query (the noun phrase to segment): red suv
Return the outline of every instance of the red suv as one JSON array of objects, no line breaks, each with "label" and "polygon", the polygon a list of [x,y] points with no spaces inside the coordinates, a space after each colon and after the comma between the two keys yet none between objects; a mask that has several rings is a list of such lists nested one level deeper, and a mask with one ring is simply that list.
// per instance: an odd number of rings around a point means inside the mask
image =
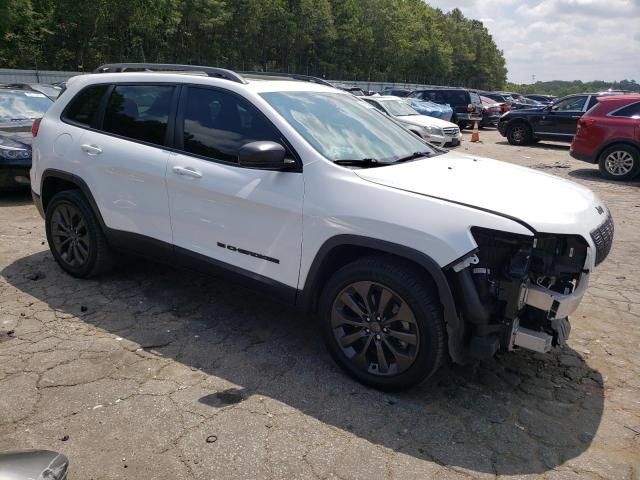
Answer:
[{"label": "red suv", "polygon": [[571,146],[570,153],[572,157],[591,163],[598,163],[600,171],[606,178],[618,180],[629,180],[640,174],[640,94],[599,97],[596,105],[578,120],[577,131]]}]

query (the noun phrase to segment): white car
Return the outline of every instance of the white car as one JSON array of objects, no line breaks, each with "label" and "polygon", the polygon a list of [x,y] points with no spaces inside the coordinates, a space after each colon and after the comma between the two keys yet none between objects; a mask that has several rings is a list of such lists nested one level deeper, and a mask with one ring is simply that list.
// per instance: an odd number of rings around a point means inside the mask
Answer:
[{"label": "white car", "polygon": [[389,96],[378,95],[369,97],[359,97],[384,113],[394,118],[415,134],[435,145],[443,147],[446,146],[458,146],[463,138],[459,128],[456,124],[440,119],[421,114],[407,104],[406,100],[395,96]]},{"label": "white car", "polygon": [[[610,253],[614,223],[605,205],[588,189],[553,176],[498,161],[437,149],[348,93],[314,82],[237,73],[209,67],[116,64],[102,67],[100,73],[74,77],[63,94],[34,126],[33,166],[30,174],[34,200],[44,218],[48,242],[54,258],[67,273],[84,279],[106,271],[112,264],[115,250],[129,251],[205,271],[222,271],[304,311],[317,313],[329,351],[342,368],[361,382],[382,389],[400,389],[429,378],[448,357],[458,363],[521,347],[543,352],[564,343],[569,333],[568,316],[578,307],[594,268]],[[130,68],[162,71],[119,73]]]}]

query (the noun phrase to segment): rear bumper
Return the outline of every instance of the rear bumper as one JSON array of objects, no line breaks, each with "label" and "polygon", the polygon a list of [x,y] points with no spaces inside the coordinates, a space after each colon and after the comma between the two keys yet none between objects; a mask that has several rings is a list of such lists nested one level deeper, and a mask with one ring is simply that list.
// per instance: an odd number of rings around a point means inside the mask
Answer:
[{"label": "rear bumper", "polygon": [[34,204],[36,207],[39,213],[44,220],[45,216],[41,197],[32,190],[31,193]]},{"label": "rear bumper", "polygon": [[481,114],[473,113],[455,113],[455,119],[457,122],[462,121],[468,121],[472,122],[476,121],[480,122],[482,120],[482,116]]},{"label": "rear bumper", "polygon": [[596,155],[590,153],[586,153],[577,151],[572,147],[569,152],[571,156],[572,157],[578,160],[593,164],[598,162],[597,161]]}]

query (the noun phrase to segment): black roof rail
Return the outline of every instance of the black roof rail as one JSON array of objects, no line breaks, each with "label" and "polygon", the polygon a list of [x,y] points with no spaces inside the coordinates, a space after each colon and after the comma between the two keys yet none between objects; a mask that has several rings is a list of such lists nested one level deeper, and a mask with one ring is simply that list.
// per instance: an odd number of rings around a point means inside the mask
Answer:
[{"label": "black roof rail", "polygon": [[252,71],[243,71],[242,74],[257,77],[271,77],[290,78],[296,80],[309,82],[336,88],[332,84],[323,79],[317,77],[299,74],[291,73],[268,72]]},{"label": "black roof rail", "polygon": [[144,63],[115,63],[113,64],[106,64],[97,68],[93,73],[111,73],[133,71],[151,72],[156,71],[196,72],[203,73],[210,77],[220,78],[243,84],[248,83],[242,76],[235,72],[230,70],[214,67],[190,65],[170,64]]}]

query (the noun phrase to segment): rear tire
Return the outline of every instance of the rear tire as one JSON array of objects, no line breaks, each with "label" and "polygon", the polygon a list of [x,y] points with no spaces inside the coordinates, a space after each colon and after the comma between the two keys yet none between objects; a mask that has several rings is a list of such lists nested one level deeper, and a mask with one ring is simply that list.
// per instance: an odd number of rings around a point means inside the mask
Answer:
[{"label": "rear tire", "polygon": [[46,209],[45,225],[47,238],[51,251],[56,261],[66,272],[75,277],[82,278],[89,278],[105,272],[112,268],[114,263],[114,255],[108,244],[94,212],[84,196],[79,190],[67,190],[55,194]]},{"label": "rear tire", "polygon": [[529,145],[532,141],[532,134],[531,130],[528,125],[520,122],[510,126],[507,131],[507,136],[508,142],[512,145],[522,146]]},{"label": "rear tire", "polygon": [[332,357],[344,371],[363,384],[383,390],[399,390],[418,384],[433,375],[444,362],[446,350],[445,327],[437,290],[430,282],[422,270],[405,261],[383,257],[367,257],[344,266],[331,277],[324,289],[319,304],[324,340]]},{"label": "rear tire", "polygon": [[624,181],[625,180],[630,180],[637,176],[640,172],[640,154],[637,149],[627,145],[620,144],[612,146],[603,151],[598,160],[600,173],[607,179]]}]

